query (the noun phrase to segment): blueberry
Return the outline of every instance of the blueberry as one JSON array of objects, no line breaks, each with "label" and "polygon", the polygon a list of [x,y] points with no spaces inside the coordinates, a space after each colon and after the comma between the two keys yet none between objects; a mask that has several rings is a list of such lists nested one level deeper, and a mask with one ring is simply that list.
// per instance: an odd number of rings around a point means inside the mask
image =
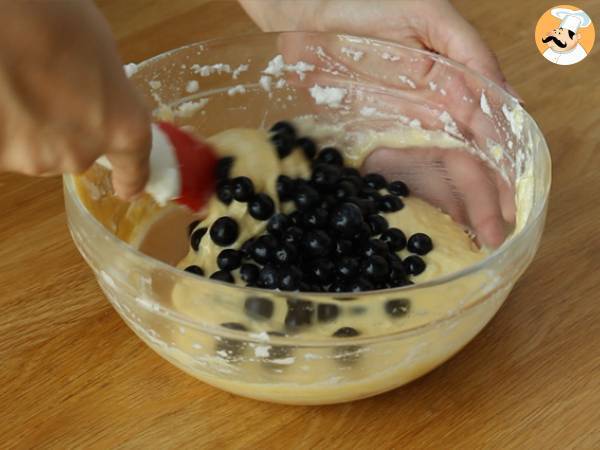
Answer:
[{"label": "blueberry", "polygon": [[303,326],[311,325],[315,308],[313,303],[309,301],[296,299],[289,299],[287,302],[288,310],[285,319],[285,324],[287,328],[293,330]]},{"label": "blueberry", "polygon": [[319,152],[315,160],[321,163],[332,164],[338,166],[343,166],[343,158],[339,150],[333,147],[326,147]]},{"label": "blueberry", "polygon": [[244,304],[244,310],[247,315],[252,318],[256,320],[261,320],[270,319],[272,316],[274,308],[273,302],[270,299],[262,297],[248,297]]},{"label": "blueberry", "polygon": [[296,138],[296,131],[292,124],[284,121],[280,121],[273,125],[270,130],[272,134],[271,139],[277,150],[280,158],[284,158],[290,154],[295,144]]},{"label": "blueberry", "polygon": [[291,225],[295,226],[299,226],[302,224],[303,220],[303,216],[301,212],[299,211],[293,211],[292,213],[288,215],[288,218]]},{"label": "blueberry", "polygon": [[302,219],[303,225],[307,228],[325,228],[327,225],[329,216],[327,210],[320,208],[315,208],[302,215]]},{"label": "blueberry", "polygon": [[352,176],[361,177],[360,171],[355,168],[351,167],[344,167],[342,170],[342,176],[344,177],[348,177]]},{"label": "blueberry", "polygon": [[409,284],[409,281],[407,277],[406,272],[403,265],[399,268],[392,268],[390,271],[389,281],[390,287],[400,287]]},{"label": "blueberry", "polygon": [[303,233],[302,229],[296,226],[291,226],[283,233],[282,238],[285,243],[295,246],[299,246],[302,241],[303,237]]},{"label": "blueberry", "polygon": [[311,139],[306,137],[302,137],[297,139],[296,144],[303,152],[306,158],[310,160],[314,158],[317,152],[317,148],[316,143]]},{"label": "blueberry", "polygon": [[405,234],[401,230],[397,228],[390,228],[381,234],[381,240],[386,243],[391,251],[396,252],[401,250],[405,248],[407,243]]},{"label": "blueberry", "polygon": [[224,270],[220,270],[215,272],[209,277],[212,279],[230,283],[234,283],[234,279],[232,275],[229,271]]},{"label": "blueberry", "polygon": [[319,201],[319,194],[316,189],[308,185],[301,185],[296,187],[295,192],[293,198],[295,204],[298,210],[306,210],[316,206]]},{"label": "blueberry", "polygon": [[395,253],[390,251],[387,255],[387,259],[391,270],[404,273],[405,271],[404,265],[401,258]]},{"label": "blueberry", "polygon": [[272,234],[278,236],[282,234],[290,225],[290,219],[286,215],[281,213],[277,213],[272,216],[269,220],[267,226],[267,231]]},{"label": "blueberry", "polygon": [[349,327],[342,327],[334,332],[332,336],[335,337],[355,337],[361,335],[358,331],[353,328]]},{"label": "blueberry", "polygon": [[404,259],[403,263],[407,273],[415,276],[421,274],[426,268],[426,264],[421,257],[415,255],[411,255]]},{"label": "blueberry", "polygon": [[336,166],[329,164],[318,164],[314,166],[311,176],[311,181],[317,188],[327,190],[332,188],[335,183],[339,180],[340,176],[340,168]]},{"label": "blueberry", "polygon": [[230,171],[234,161],[234,157],[223,157],[217,161],[217,164],[215,170],[215,178],[217,181],[224,180],[229,178]]},{"label": "blueberry", "polygon": [[393,288],[400,287],[408,285],[413,284],[412,282],[408,280],[405,276],[394,276],[394,273],[390,274],[389,286]]},{"label": "blueberry", "polygon": [[[266,361],[263,362],[269,366],[269,360],[273,360],[284,359],[290,356],[292,352],[292,347],[285,345],[270,345],[267,350],[268,354],[266,357]],[[274,331],[268,331],[267,334],[268,336],[277,337],[282,337],[286,336],[285,334],[280,332]],[[271,366],[274,367],[280,368],[283,366],[274,364]]]},{"label": "blueberry", "polygon": [[294,126],[290,123],[286,121],[277,121],[269,130],[273,133],[282,134],[286,134],[295,138],[296,136],[296,130]]},{"label": "blueberry", "polygon": [[261,269],[258,277],[257,284],[260,287],[268,289],[277,289],[279,280],[277,269],[273,266],[268,264]]},{"label": "blueberry", "polygon": [[385,258],[379,255],[375,255],[367,258],[362,262],[361,267],[361,271],[368,279],[372,281],[379,282],[384,281],[388,277],[389,271],[389,265]]},{"label": "blueberry", "polygon": [[260,264],[264,264],[271,260],[272,260],[272,256],[276,246],[277,246],[277,240],[273,236],[269,235],[264,235],[257,238],[253,243],[251,247],[251,256],[256,262]]},{"label": "blueberry", "polygon": [[240,251],[243,257],[247,259],[252,257],[252,247],[256,239],[254,238],[250,238],[244,242],[240,248]]},{"label": "blueberry", "polygon": [[220,252],[217,257],[217,264],[220,269],[229,271],[237,269],[241,264],[241,254],[238,250],[232,249],[225,249]]},{"label": "blueberry", "polygon": [[216,220],[211,226],[209,234],[214,243],[220,246],[227,246],[233,244],[236,240],[239,234],[239,228],[237,222],[233,219],[227,216],[223,216]]},{"label": "blueberry", "polygon": [[294,147],[295,141],[294,137],[290,135],[283,133],[279,133],[272,135],[270,139],[272,144],[274,145],[276,149],[280,159],[283,159],[290,155]]},{"label": "blueberry", "polygon": [[217,198],[224,204],[228,205],[232,202],[233,198],[233,191],[230,180],[223,179],[217,182],[216,186],[216,190]]},{"label": "blueberry", "polygon": [[298,268],[294,266],[281,268],[278,275],[278,288],[283,291],[295,291],[299,289],[300,284],[302,277],[302,273]]},{"label": "blueberry", "polygon": [[328,211],[337,206],[340,202],[340,200],[336,198],[334,194],[325,194],[321,196],[321,200],[320,207]]},{"label": "blueberry", "polygon": [[365,256],[369,257],[375,255],[386,256],[388,252],[388,246],[383,240],[379,239],[369,239],[365,244],[364,242],[362,249]]},{"label": "blueberry", "polygon": [[347,286],[347,290],[351,292],[360,292],[369,291],[374,289],[374,285],[369,281],[363,277],[359,277],[349,282]]},{"label": "blueberry", "polygon": [[188,237],[192,237],[191,236],[197,226],[199,225],[200,221],[201,220],[195,220],[190,223],[187,228],[187,233]]},{"label": "blueberry", "polygon": [[350,197],[345,201],[352,203],[356,205],[360,208],[362,215],[366,216],[377,213],[378,211],[377,205],[372,200],[355,197]]},{"label": "blueberry", "polygon": [[258,220],[267,220],[273,214],[275,210],[275,206],[273,201],[268,195],[263,193],[259,193],[253,197],[248,203],[248,211],[250,215],[254,218]]},{"label": "blueberry", "polygon": [[305,281],[301,281],[299,284],[299,291],[304,292],[311,292],[312,290],[312,286],[308,283]]},{"label": "blueberry", "polygon": [[404,182],[400,181],[395,181],[390,183],[387,187],[388,191],[392,194],[399,196],[404,196],[404,197],[408,196],[410,192],[407,186]]},{"label": "blueberry", "polygon": [[231,184],[233,193],[233,198],[240,202],[247,202],[253,197],[254,193],[254,185],[251,179],[245,176],[241,176],[235,178],[231,180]]},{"label": "blueberry", "polygon": [[198,251],[201,240],[203,238],[207,231],[207,227],[203,227],[194,231],[191,236],[190,239],[191,246],[193,250],[197,252]]},{"label": "blueberry", "polygon": [[408,239],[407,248],[411,253],[415,253],[419,255],[425,255],[433,249],[433,244],[431,238],[427,235],[423,233],[415,233]]},{"label": "blueberry", "polygon": [[406,299],[394,299],[386,302],[384,308],[387,314],[393,317],[401,317],[407,314],[410,310],[410,304],[411,306],[410,300]]},{"label": "blueberry", "polygon": [[240,276],[242,280],[248,284],[252,285],[256,283],[258,279],[259,271],[260,271],[259,267],[253,264],[249,263],[243,263],[240,268]]},{"label": "blueberry", "polygon": [[203,269],[196,265],[191,265],[183,269],[187,272],[201,276],[204,276],[204,272]]},{"label": "blueberry", "polygon": [[363,177],[364,180],[367,185],[368,186],[374,189],[378,190],[386,187],[387,183],[385,179],[382,175],[375,173],[370,173]]},{"label": "blueberry", "polygon": [[389,228],[388,221],[382,216],[377,214],[373,214],[368,216],[366,222],[370,227],[372,231],[373,235],[378,235],[382,233]]},{"label": "blueberry", "polygon": [[347,175],[349,176],[344,176],[342,180],[350,183],[355,187],[357,191],[362,189],[366,186],[363,180],[360,176],[361,175]]},{"label": "blueberry", "polygon": [[297,257],[297,252],[295,247],[284,242],[278,244],[273,250],[271,256],[271,260],[277,265],[286,266],[292,264],[296,261]]},{"label": "blueberry", "polygon": [[353,203],[343,203],[336,208],[335,208],[330,217],[330,224],[331,228],[345,237],[350,237],[359,232],[364,223],[361,209]]},{"label": "blueberry", "polygon": [[377,206],[381,212],[395,212],[401,210],[404,206],[402,200],[394,195],[389,194],[381,197],[377,203]]},{"label": "blueberry", "polygon": [[350,256],[356,254],[356,249],[352,241],[344,239],[340,239],[335,242],[334,253],[337,256]]},{"label": "blueberry", "polygon": [[370,227],[365,223],[364,223],[359,231],[353,238],[354,241],[358,243],[358,245],[365,243],[369,240],[372,234],[372,231]]},{"label": "blueberry", "polygon": [[[360,347],[354,345],[352,346],[346,346],[336,347],[334,351],[335,359],[339,362],[343,364],[352,364],[357,360],[359,355]],[[342,327],[334,332],[332,336],[335,337],[344,338],[355,337],[360,335],[359,331],[351,327]]]},{"label": "blueberry", "polygon": [[351,182],[347,180],[342,180],[338,182],[333,191],[333,195],[338,199],[344,199],[358,195],[358,188]]},{"label": "blueberry", "polygon": [[359,272],[359,261],[355,258],[345,256],[338,260],[335,266],[337,272],[340,277],[345,279],[349,279],[353,278],[357,276]]},{"label": "blueberry", "polygon": [[294,191],[294,184],[293,180],[289,177],[284,175],[280,175],[277,179],[276,184],[276,190],[278,194],[279,200],[283,202],[286,201],[292,200],[292,196]]},{"label": "blueberry", "polygon": [[330,285],[328,291],[333,293],[337,293],[348,292],[349,290],[347,283],[341,280],[336,281]]},{"label": "blueberry", "polygon": [[242,324],[234,322],[230,322],[226,323],[223,323],[219,326],[221,326],[228,329],[239,331],[248,331],[247,327]]},{"label": "blueberry", "polygon": [[312,279],[317,280],[322,284],[329,284],[333,279],[335,267],[332,261],[324,258],[320,258],[315,260],[310,263],[309,268],[309,273]]},{"label": "blueberry", "polygon": [[336,319],[339,314],[339,310],[338,306],[334,304],[322,303],[317,306],[317,318],[319,322],[327,323],[332,321]]},{"label": "blueberry", "polygon": [[362,190],[359,194],[359,198],[370,200],[376,203],[380,202],[383,196],[376,190],[372,188],[368,187]]},{"label": "blueberry", "polygon": [[311,230],[306,233],[302,242],[305,251],[309,257],[326,257],[330,253],[332,245],[331,239],[328,234],[321,230]]}]

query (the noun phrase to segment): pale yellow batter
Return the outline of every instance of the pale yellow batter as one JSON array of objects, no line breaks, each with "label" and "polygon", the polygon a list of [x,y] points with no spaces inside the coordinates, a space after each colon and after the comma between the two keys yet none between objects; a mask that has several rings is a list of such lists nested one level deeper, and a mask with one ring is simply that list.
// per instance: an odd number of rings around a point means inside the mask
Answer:
[{"label": "pale yellow batter", "polygon": [[[461,227],[447,215],[423,201],[414,197],[403,198],[406,207],[397,212],[384,214],[391,227],[401,228],[407,237],[418,232],[428,233],[434,243],[434,250],[423,257],[428,269],[414,278],[415,283],[425,281],[459,270],[480,260],[485,254],[473,242]],[[277,178],[281,175],[307,178],[311,175],[309,163],[301,151],[295,151],[285,159],[280,159],[269,141],[268,133],[264,130],[248,129],[232,129],[221,132],[208,140],[222,156],[234,156],[234,163],[230,177],[246,176],[252,179],[256,192],[266,192],[276,203],[276,210],[288,213],[294,209],[290,202],[283,205],[279,203],[275,187]],[[225,205],[214,196],[208,205],[206,218],[197,226],[209,228],[215,220],[223,216],[229,216],[237,221],[240,229],[239,237],[229,248],[237,249],[249,238],[261,235],[265,231],[267,222],[252,218],[247,211],[247,204],[234,201],[229,205]],[[216,260],[217,254],[225,248],[214,244],[207,233],[201,241],[199,251],[190,250],[186,257],[177,266],[183,268],[195,264],[203,269],[207,275],[218,270]],[[372,144],[363,148],[360,157],[349,162],[355,165],[363,160],[374,148]],[[398,254],[403,258],[409,255],[408,251],[404,250]],[[234,277],[239,280],[238,271],[234,271]]]},{"label": "pale yellow batter", "polygon": [[[173,333],[174,346],[162,354],[179,367],[209,383],[244,396],[287,403],[314,404],[346,401],[371,395],[405,383],[421,375],[453,354],[479,330],[495,312],[500,302],[490,301],[458,319],[443,323],[425,332],[371,345],[345,345],[337,348],[314,346],[281,349],[268,333],[276,332],[293,336],[296,343],[330,338],[341,327],[352,327],[363,336],[379,336],[397,331],[412,329],[448,316],[481,296],[481,287],[488,275],[481,273],[465,279],[406,293],[377,292],[350,300],[327,300],[327,293],[315,297],[310,325],[291,330],[284,324],[289,308],[284,299],[271,297],[268,291],[255,290],[237,297],[225,288],[214,286],[203,289],[191,280],[179,280],[172,290],[173,309],[204,324],[239,323],[252,333],[257,342],[236,341],[190,330]],[[478,248],[463,229],[447,215],[418,198],[407,196],[403,210],[385,215],[390,225],[402,229],[408,236],[416,232],[427,232],[434,242],[434,250],[423,257],[427,264],[427,270],[413,279],[418,284],[457,271],[481,260],[486,252]],[[308,177],[310,166],[300,151],[293,152],[287,159],[280,160],[270,143],[266,131],[250,129],[230,129],[208,139],[222,155],[236,157],[231,176],[249,176],[253,181],[257,191],[267,192],[276,202],[275,181],[280,174]],[[206,217],[197,227],[209,227],[213,221],[224,215],[235,218],[240,226],[240,237],[231,247],[238,248],[247,238],[262,234],[267,222],[254,220],[247,212],[245,203],[233,202],[227,206],[215,198],[208,205]],[[206,234],[197,253],[190,249],[178,267],[197,264],[209,274],[218,269],[215,260],[222,247],[216,246]],[[260,296],[273,301],[274,309],[270,319],[257,320],[248,317],[243,310],[244,296]],[[357,167],[379,143],[377,139],[367,139],[361,149],[353,148],[356,157],[348,161]],[[337,305],[339,312],[334,320],[323,322],[318,320],[317,307],[320,302]],[[406,311],[395,316],[386,311],[386,303],[391,300],[406,302]],[[408,255],[405,250],[399,253],[402,258]],[[287,202],[284,208],[294,208]],[[291,299],[295,293],[287,293]]]},{"label": "pale yellow batter", "polygon": [[[203,282],[192,275],[167,283],[160,299],[170,298],[169,308],[187,318],[216,328],[211,334],[186,325],[164,327],[158,321],[149,334],[148,326],[139,327],[140,320],[154,321],[154,315],[138,308],[135,321],[122,314],[138,335],[163,356],[179,367],[206,382],[244,396],[286,403],[307,404],[333,403],[361,398],[399,386],[427,372],[456,352],[477,333],[494,314],[511,286],[486,292],[486,286],[497,275],[484,271],[456,280],[415,290],[382,291],[333,299],[327,294],[313,295],[310,325],[291,330],[284,325],[288,309],[286,300],[269,291],[255,289],[247,292],[224,285]],[[416,232],[424,232],[431,236],[435,249],[423,257],[428,268],[413,280],[419,284],[462,269],[481,260],[487,252],[477,248],[465,231],[447,215],[418,198],[407,196],[403,210],[385,215],[391,226],[397,226],[408,236]],[[301,152],[297,151],[283,160],[278,159],[265,131],[252,129],[230,129],[209,138],[222,156],[235,156],[231,176],[248,176],[254,181],[256,191],[268,193],[277,204],[275,181],[280,174],[309,177],[309,166]],[[369,153],[383,142],[390,145],[399,139],[423,145],[453,143],[436,136],[423,138],[423,133],[409,129],[379,134],[370,134],[357,145],[338,148],[352,152],[345,160],[357,168]],[[245,203],[233,202],[226,206],[215,198],[208,205],[205,218],[199,226],[208,226],[223,214],[235,218],[240,226],[240,236],[231,247],[237,248],[248,238],[263,233],[267,222],[254,220],[247,212]],[[216,270],[216,255],[221,251],[206,234],[197,253],[190,249],[177,266],[200,265],[208,275]],[[243,306],[248,296],[260,296],[273,301],[273,314],[269,319],[258,320],[248,317]],[[219,324],[237,322],[246,328],[254,342],[214,336],[227,331]],[[336,318],[326,322],[317,320],[319,304],[334,305],[340,310]],[[409,331],[401,339],[390,337],[380,342],[345,343],[359,339]],[[332,338],[332,333],[343,327],[352,327],[361,334],[358,338]],[[386,304],[391,300],[401,301],[405,308],[395,316],[386,311]],[[285,343],[272,332],[293,336],[295,347],[280,348]],[[135,216],[133,209],[127,211],[126,218]],[[459,317],[452,315],[466,307]],[[152,291],[158,293],[159,286],[153,286]],[[291,299],[297,294],[285,293]]]}]

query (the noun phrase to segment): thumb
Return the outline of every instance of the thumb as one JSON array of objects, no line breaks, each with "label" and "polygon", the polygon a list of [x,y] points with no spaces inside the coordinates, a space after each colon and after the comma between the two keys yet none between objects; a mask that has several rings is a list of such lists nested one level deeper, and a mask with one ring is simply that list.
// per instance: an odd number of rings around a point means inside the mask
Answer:
[{"label": "thumb", "polygon": [[118,107],[110,120],[108,144],[106,150],[106,156],[109,160],[113,168],[112,175],[112,181],[115,192],[122,199],[129,200],[142,193],[149,176],[149,157],[151,142],[150,116],[131,86],[127,86],[127,95],[119,96]]}]

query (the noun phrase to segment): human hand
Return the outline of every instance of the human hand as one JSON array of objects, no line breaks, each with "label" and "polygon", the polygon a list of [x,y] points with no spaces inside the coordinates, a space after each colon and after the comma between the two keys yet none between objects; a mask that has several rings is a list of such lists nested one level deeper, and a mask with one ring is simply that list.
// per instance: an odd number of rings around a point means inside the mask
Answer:
[{"label": "human hand", "polygon": [[0,133],[0,170],[45,176],[63,173],[79,173],[87,169],[101,154],[106,154],[113,167],[113,185],[116,193],[126,200],[142,191],[148,176],[148,157],[150,145],[150,116],[124,73],[107,23],[90,0],[42,2],[0,0],[2,11],[0,18],[0,119],[2,126]]},{"label": "human hand", "polygon": [[445,0],[362,0],[349,3],[345,0],[304,0],[300,2],[293,0],[239,0],[242,6],[264,31],[333,31],[388,40],[412,47],[431,50],[463,64],[496,82],[518,98],[515,92],[507,83],[494,54],[486,45],[477,31]]},{"label": "human hand", "polygon": [[[430,1],[400,0],[353,1],[350,9],[347,2],[336,0],[306,0],[301,2],[241,0],[242,5],[265,31],[293,30],[312,31],[333,31],[385,39],[413,47],[429,49],[462,63],[493,80],[506,89],[510,90],[494,56],[471,25],[462,18],[447,1],[435,0]],[[391,179],[402,179],[408,183],[414,193],[446,211],[457,221],[473,229],[481,243],[493,247],[500,245],[506,236],[506,231],[515,220],[514,191],[501,177],[476,157],[462,151],[449,151],[438,148],[379,148],[365,162],[362,170],[379,172]],[[280,40],[281,51],[290,61],[303,60],[320,67],[324,62],[305,49],[321,46],[333,64],[342,64],[362,79],[418,93],[421,99],[431,98],[442,111],[449,111],[454,120],[480,132],[472,138],[485,147],[485,137],[494,137],[494,131],[489,119],[479,107],[480,84],[470,85],[469,80],[461,77],[449,77],[442,97],[430,87],[432,82],[446,78],[447,66],[435,63],[432,59],[423,58],[416,62],[401,54],[397,56],[400,73],[409,73],[412,79],[412,90],[400,82],[393,83],[386,75],[392,73],[387,61],[369,59],[367,65],[340,57],[340,44],[313,36],[308,37],[289,35]],[[418,118],[426,129],[438,129],[438,117],[423,113],[422,108],[409,102],[379,97],[378,103],[394,102],[393,109],[410,118]],[[293,83],[307,86],[317,83],[331,84],[326,73],[307,74],[305,81]],[[359,99],[352,107],[358,115],[362,106]],[[381,73],[382,79],[372,78],[376,73]]]}]

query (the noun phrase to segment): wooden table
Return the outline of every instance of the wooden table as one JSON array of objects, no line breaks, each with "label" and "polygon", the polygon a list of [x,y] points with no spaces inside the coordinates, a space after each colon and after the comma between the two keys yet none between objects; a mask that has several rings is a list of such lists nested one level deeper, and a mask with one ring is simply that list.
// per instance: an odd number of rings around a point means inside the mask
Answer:
[{"label": "wooden table", "polygon": [[[13,447],[268,448],[600,448],[600,200],[600,89],[597,83],[600,70],[600,41],[588,60],[570,68],[551,65],[538,54],[533,41],[533,27],[541,13],[555,3],[543,1],[472,2],[461,0],[456,4],[497,53],[510,82],[524,96],[527,107],[544,131],[553,154],[554,178],[546,232],[537,257],[491,324],[455,358],[414,383],[381,396],[349,404],[321,407],[287,407],[242,399],[202,384],[161,359],[134,336],[108,304],[68,235],[59,179],[32,179],[14,175],[0,175],[0,365],[0,448]],[[100,0],[99,4],[114,28],[124,61],[139,61],[170,48],[211,37],[240,34],[257,30],[235,2],[186,0]],[[584,2],[587,11],[600,26],[600,2]]]}]

